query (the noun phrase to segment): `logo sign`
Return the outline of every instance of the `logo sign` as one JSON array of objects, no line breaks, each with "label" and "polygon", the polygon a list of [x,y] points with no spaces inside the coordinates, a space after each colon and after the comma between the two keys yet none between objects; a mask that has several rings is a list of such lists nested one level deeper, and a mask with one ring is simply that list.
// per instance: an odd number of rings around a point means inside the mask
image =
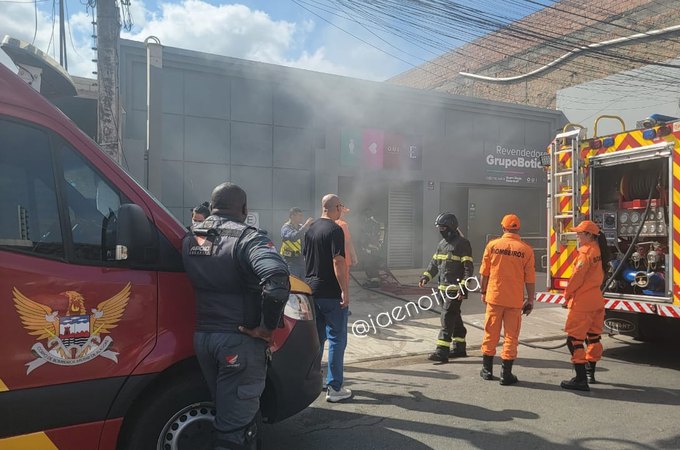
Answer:
[{"label": "logo sign", "polygon": [[246,225],[259,229],[259,213],[257,212],[249,212],[245,220]]},{"label": "logo sign", "polygon": [[606,319],[604,323],[607,328],[615,332],[633,332],[636,328],[635,324],[629,321],[624,319],[620,319],[616,318],[617,319]]},{"label": "logo sign", "polygon": [[73,366],[83,364],[100,356],[117,363],[117,352],[110,350],[113,340],[111,336],[101,336],[111,333],[111,329],[117,327],[127,306],[130,297],[131,285],[129,282],[122,290],[112,297],[99,303],[96,308],[88,310],[85,305],[85,298],[76,291],[66,291],[59,294],[69,300],[65,315],[60,316],[60,312],[28,298],[15,287],[13,291],[14,304],[22,324],[29,334],[37,337],[38,342],[31,347],[32,354],[37,358],[27,363],[27,374],[47,363],[63,366]]},{"label": "logo sign", "polygon": [[534,185],[545,181],[545,173],[539,161],[541,155],[545,155],[545,151],[541,151],[523,146],[516,146],[484,142],[484,165],[486,172],[486,180],[492,182],[501,184]]}]

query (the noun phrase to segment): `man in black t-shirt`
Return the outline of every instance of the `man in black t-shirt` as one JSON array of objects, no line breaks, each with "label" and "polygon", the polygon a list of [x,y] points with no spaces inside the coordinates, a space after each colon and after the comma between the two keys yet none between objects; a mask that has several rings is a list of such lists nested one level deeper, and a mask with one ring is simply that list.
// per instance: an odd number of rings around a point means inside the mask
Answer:
[{"label": "man in black t-shirt", "polygon": [[343,206],[339,198],[333,194],[328,194],[322,198],[323,213],[320,219],[313,222],[306,233],[303,247],[306,266],[306,281],[311,287],[315,302],[317,326],[322,352],[326,339],[329,343],[326,401],[335,402],[352,397],[352,391],[343,387],[343,376],[344,354],[347,342],[347,332],[349,293],[347,282],[343,230],[334,222],[340,217]]}]

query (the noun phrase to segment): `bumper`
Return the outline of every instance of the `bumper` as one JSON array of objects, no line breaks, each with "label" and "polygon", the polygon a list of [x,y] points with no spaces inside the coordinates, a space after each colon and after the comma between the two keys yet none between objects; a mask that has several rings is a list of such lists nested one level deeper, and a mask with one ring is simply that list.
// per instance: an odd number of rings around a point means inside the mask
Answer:
[{"label": "bumper", "polygon": [[304,409],[317,399],[322,389],[322,384],[319,357],[319,341],[315,321],[297,321],[284,345],[273,353],[266,388],[261,399],[261,409],[265,422],[273,423],[289,417]]}]

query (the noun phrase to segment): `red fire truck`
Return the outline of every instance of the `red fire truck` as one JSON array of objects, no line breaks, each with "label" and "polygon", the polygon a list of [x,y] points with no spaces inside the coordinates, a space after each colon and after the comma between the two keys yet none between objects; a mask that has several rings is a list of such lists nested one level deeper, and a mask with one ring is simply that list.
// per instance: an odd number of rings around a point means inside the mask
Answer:
[{"label": "red fire truck", "polygon": [[[62,450],[118,449],[141,450],[173,448],[192,449],[207,448],[214,411],[193,351],[194,302],[192,289],[182,267],[180,245],[186,230],[171,214],[106,155],[60,111],[9,69],[0,63],[0,445],[1,449]],[[293,278],[293,292],[285,309],[284,326],[275,332],[272,361],[261,403],[263,415],[270,423],[285,418],[308,406],[321,392],[318,340],[309,286]]]},{"label": "red fire truck", "polygon": [[[583,219],[591,219],[602,228],[614,258],[603,287],[606,301],[606,326],[610,332],[632,335],[640,339],[651,338],[660,330],[678,329],[680,325],[680,196],[680,120],[664,116],[655,115],[637,124],[637,129],[626,131],[623,120],[615,116],[600,116],[595,122],[593,138],[587,138],[585,129],[577,125],[568,124],[554,139],[543,162],[548,171],[548,215],[549,269],[547,273],[547,291],[537,293],[537,301],[560,304],[566,303],[562,293],[568,283],[576,254],[576,235],[570,230]],[[619,120],[623,130],[619,133],[598,137],[597,126],[602,119]]]}]

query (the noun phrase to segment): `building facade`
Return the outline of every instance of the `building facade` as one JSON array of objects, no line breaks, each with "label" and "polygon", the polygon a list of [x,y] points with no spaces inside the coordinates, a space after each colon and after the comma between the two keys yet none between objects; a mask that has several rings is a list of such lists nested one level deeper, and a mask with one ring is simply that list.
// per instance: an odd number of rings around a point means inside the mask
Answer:
[{"label": "building facade", "polygon": [[561,0],[505,27],[486,35],[419,66],[390,79],[392,84],[467,96],[551,108],[556,108],[556,91],[655,63],[663,64],[680,55],[680,34],[676,31],[597,48],[583,50],[535,76],[502,83],[477,80],[460,74],[461,71],[491,77],[509,77],[529,73],[546,65],[576,48],[615,39],[680,25],[680,9],[676,0]]},{"label": "building facade", "polygon": [[480,258],[487,235],[498,234],[500,217],[511,210],[523,218],[523,232],[545,237],[545,174],[536,161],[565,119],[556,111],[436,93],[171,48],[163,48],[160,121],[162,153],[158,167],[148,167],[146,156],[146,51],[143,43],[120,41],[120,95],[123,112],[123,165],[143,185],[152,171],[160,171],[162,182],[155,195],[182,221],[188,224],[190,207],[208,199],[213,186],[228,180],[241,185],[247,192],[250,211],[256,213],[259,227],[268,231],[276,243],[280,242],[279,231],[291,207],[298,206],[313,218],[320,215],[320,198],[327,193],[338,193],[351,211],[347,220],[359,239],[363,222],[369,214],[385,226],[384,257],[390,268],[420,267],[428,261],[439,237],[433,222],[439,211],[451,211],[459,217],[462,232],[472,240],[476,259]]}]

